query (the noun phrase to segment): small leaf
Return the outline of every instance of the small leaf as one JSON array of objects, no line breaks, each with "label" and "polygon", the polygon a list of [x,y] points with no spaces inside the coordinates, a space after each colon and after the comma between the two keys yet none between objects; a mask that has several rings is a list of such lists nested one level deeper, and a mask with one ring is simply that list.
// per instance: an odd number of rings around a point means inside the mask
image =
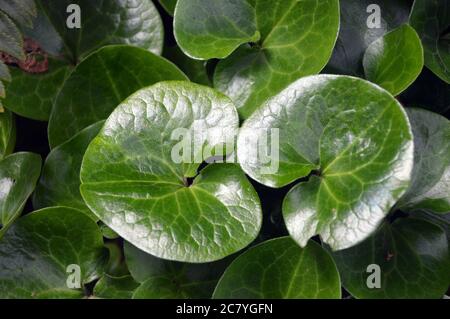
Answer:
[{"label": "small leaf", "polygon": [[92,54],[76,67],[64,83],[56,99],[49,121],[49,141],[52,148],[66,141],[84,128],[101,120],[105,120],[119,103],[140,88],[165,80],[186,80],[186,76],[174,65],[170,62],[145,50],[136,47],[119,45],[104,47]]},{"label": "small leaf", "polygon": [[305,248],[300,248],[289,236],[270,240],[253,247],[235,259],[227,269],[217,285],[213,297],[217,299],[276,299],[280,298],[287,299],[322,298],[340,298],[341,294],[339,274],[331,256],[319,245],[311,240]]},{"label": "small leaf", "polygon": [[41,166],[41,159],[39,155],[32,153],[27,153],[23,152],[10,155],[0,161],[0,205],[1,209],[0,214],[0,224],[3,226],[0,230],[0,239],[7,231],[10,226],[20,214],[24,206],[26,201],[33,191],[40,174]]},{"label": "small leaf", "polygon": [[0,11],[0,50],[16,58],[22,60],[26,58],[23,51],[23,41],[22,36],[19,30],[13,22],[7,15]]},{"label": "small leaf", "polygon": [[410,19],[411,26],[414,27],[422,40],[425,52],[425,65],[444,81],[450,84],[450,41],[447,34],[450,23],[450,3],[446,0],[437,0],[433,1],[425,0],[415,0],[413,6]]},{"label": "small leaf", "polygon": [[103,125],[104,121],[100,121],[84,129],[68,141],[53,149],[46,158],[41,177],[37,186],[33,199],[33,206],[37,209],[52,206],[63,206],[75,208],[86,213],[91,216],[95,220],[99,220],[89,209],[84,202],[79,191],[80,184],[79,175],[83,156],[90,142],[98,133]]},{"label": "small leaf", "polygon": [[177,0],[159,0],[159,2],[161,5],[166,11],[169,15],[174,16],[174,13],[177,2]]},{"label": "small leaf", "polygon": [[[349,249],[333,253],[333,257],[339,269],[345,289],[357,298],[384,298],[388,299],[401,298],[442,298],[450,283],[450,260],[446,235],[442,229],[434,224],[418,219],[409,218],[395,221],[392,225],[386,224],[373,236],[360,244]],[[380,267],[380,288],[370,288],[372,283],[376,283],[374,270],[367,271],[368,265],[376,265]],[[371,278],[367,278],[372,274]]]},{"label": "small leaf", "polygon": [[33,18],[37,15],[37,9],[34,0],[9,0],[7,1],[2,1],[0,8],[0,10],[7,14],[12,19],[20,25],[26,27],[32,27]]},{"label": "small leaf", "polygon": [[[107,251],[103,246],[103,240],[100,232],[94,221],[82,212],[73,209],[61,207],[54,207],[36,211],[21,218],[9,229],[0,243],[0,298],[79,298],[83,296],[82,286],[98,277],[102,272],[107,256]],[[80,278],[77,277],[76,265],[80,267]],[[75,288],[77,284],[77,279],[80,279],[81,288]]]},{"label": "small leaf", "polygon": [[[334,249],[345,249],[368,237],[377,227],[408,186],[413,163],[413,147],[412,136],[407,118],[400,104],[386,91],[364,80],[346,76],[319,75],[300,79],[261,106],[243,125],[238,136],[237,156],[243,170],[251,177],[267,186],[282,187],[312,173],[313,175],[308,181],[299,183],[290,190],[283,203],[283,214],[289,233],[301,246],[305,246],[309,238],[317,234]],[[266,153],[272,156],[259,156]]]},{"label": "small leaf", "polygon": [[415,108],[406,108],[412,128],[414,137],[414,165],[411,184],[408,190],[396,206],[402,209],[409,210],[422,209],[438,213],[450,213],[450,122],[445,118],[432,112]]},{"label": "small leaf", "polygon": [[192,58],[205,60],[213,58],[224,58],[231,54],[239,45],[249,42],[255,42],[259,40],[260,35],[256,28],[256,24],[255,11],[249,2],[245,0],[232,1],[224,0],[178,0],[176,6],[174,17],[174,34],[178,44],[185,54]]},{"label": "small leaf", "polygon": [[408,25],[404,25],[386,34],[372,43],[367,49],[363,59],[363,63],[366,79],[379,85],[387,90],[395,96],[399,94],[407,88],[419,75],[423,67],[423,50],[420,39],[414,29]]},{"label": "small leaf", "polygon": [[[0,160],[11,153],[14,149],[16,137],[16,132],[14,115],[10,111],[3,109],[3,111],[0,111]],[[0,105],[1,107],[1,102]]]},{"label": "small leaf", "polygon": [[[130,275],[130,273],[126,264],[123,249],[123,244],[119,241],[106,241],[105,246],[109,252],[109,259],[105,269],[105,274],[109,275],[113,277],[121,277],[125,276]],[[104,230],[106,226],[100,222],[100,229],[104,238]]]},{"label": "small leaf", "polygon": [[135,289],[140,285],[134,281],[134,279],[130,276],[114,277],[105,274],[96,284],[94,288],[94,296],[99,298],[114,299],[131,299]]},{"label": "small leaf", "polygon": [[[215,150],[211,154],[217,154],[225,148],[229,138],[235,136],[238,128],[238,117],[234,106],[228,98],[212,89],[188,82],[168,81],[138,91],[118,106],[108,119],[99,134],[90,144],[84,157],[81,170],[81,193],[88,206],[102,221],[135,246],[155,256],[166,259],[190,262],[206,262],[220,259],[245,247],[257,236],[261,223],[261,209],[257,194],[238,166],[234,164],[213,164],[206,167],[196,176],[200,163],[210,157],[205,150]],[[172,136],[180,130],[194,142],[194,152],[186,151],[190,159],[172,157],[174,151],[181,142]],[[185,184],[186,179],[195,177],[191,186]],[[223,154],[231,153],[228,147]]]}]

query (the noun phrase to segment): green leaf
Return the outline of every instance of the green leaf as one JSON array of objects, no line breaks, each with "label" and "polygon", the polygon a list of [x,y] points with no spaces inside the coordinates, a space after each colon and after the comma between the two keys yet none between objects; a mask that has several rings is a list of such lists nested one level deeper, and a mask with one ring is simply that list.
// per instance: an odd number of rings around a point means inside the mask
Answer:
[{"label": "green leaf", "polygon": [[[345,289],[357,298],[385,298],[389,299],[400,298],[442,298],[450,283],[450,260],[446,235],[442,229],[434,224],[418,219],[408,218],[395,221],[392,225],[386,224],[372,237],[357,246],[332,254],[339,269]],[[381,273],[380,288],[369,288],[367,284],[374,282],[369,277],[374,271],[367,271],[368,265],[379,265]]]},{"label": "green leaf", "polygon": [[[360,0],[356,1],[352,0],[340,0],[340,24],[339,35],[331,58],[325,70],[327,73],[353,75],[363,77],[364,73],[362,62],[364,54],[369,45],[387,33],[408,22],[410,9],[410,0]],[[380,24],[376,26],[377,18],[377,13],[374,9],[374,5],[378,6],[380,10],[379,14]]]},{"label": "green leaf", "polygon": [[9,0],[7,1],[3,1],[0,5],[0,10],[9,15],[9,17],[22,26],[28,27],[32,26],[33,19],[37,14],[37,9],[34,0]]},{"label": "green leaf", "polygon": [[213,297],[217,299],[227,298],[232,299],[244,299],[265,298],[276,299],[281,298],[286,299],[323,298],[340,298],[341,294],[339,274],[331,256],[319,245],[311,240],[305,248],[300,248],[289,236],[270,240],[253,247],[235,259],[227,269],[217,285]]},{"label": "green leaf", "polygon": [[83,213],[73,209],[61,207],[53,207],[34,212],[19,219],[9,230],[0,242],[0,298],[79,298],[83,296],[83,289],[69,289],[66,282],[75,283],[75,277],[70,278],[70,275],[76,276],[76,272],[68,266],[73,265],[79,265],[80,271],[81,286],[98,277],[101,273],[107,257],[107,252],[104,248],[101,233],[93,220]]},{"label": "green leaf", "polygon": [[18,68],[11,68],[12,80],[6,87],[8,93],[4,103],[5,107],[22,116],[36,120],[47,121],[49,118],[53,103],[60,88],[65,79],[71,70],[71,68],[66,62],[50,58],[48,61],[49,68],[47,72],[43,73],[28,73]]},{"label": "green leaf", "polygon": [[26,201],[33,191],[40,174],[41,166],[41,159],[39,155],[32,153],[27,153],[23,152],[13,154],[6,157],[0,161],[0,224],[3,226],[0,230],[0,239],[5,233],[14,221],[20,214],[24,206]]},{"label": "green leaf", "polygon": [[185,54],[192,58],[205,60],[213,58],[224,58],[231,54],[239,45],[249,42],[255,42],[260,39],[260,35],[257,30],[256,23],[255,11],[251,4],[246,0],[231,1],[223,0],[178,0],[176,6],[174,16],[174,34],[178,44]]},{"label": "green leaf", "polygon": [[163,80],[186,80],[186,76],[174,65],[170,62],[145,50],[136,47],[119,45],[104,47],[92,54],[78,65],[66,80],[57,97],[49,121],[49,141],[52,148],[64,142],[86,127],[98,121],[106,119],[118,104],[137,90]]},{"label": "green leaf", "polygon": [[372,43],[367,49],[364,55],[363,63],[366,79],[379,85],[395,96],[399,94],[415,81],[422,69],[424,64],[423,51],[420,39],[413,28],[406,24],[386,34]]},{"label": "green leaf", "polygon": [[[156,54],[160,54],[162,50],[164,32],[162,22],[158,12],[151,0],[136,0],[131,3],[120,0],[99,1],[83,0],[49,0],[40,2],[56,30],[60,34],[73,61],[79,61],[98,48],[110,44],[129,44],[149,50]],[[72,23],[74,11],[68,13],[67,9],[70,4],[78,5],[81,12],[81,28],[70,28],[66,25],[68,20]]]},{"label": "green leaf", "polygon": [[423,0],[415,0],[413,6],[410,19],[410,23],[416,30],[422,40],[425,52],[425,65],[444,81],[450,84],[450,39],[448,34],[450,25],[450,3],[446,0],[437,0],[433,1]]},{"label": "green leaf", "polygon": [[177,2],[177,0],[159,0],[159,2],[161,5],[166,11],[169,15],[174,16],[174,13]]},{"label": "green leaf", "polygon": [[447,240],[449,247],[450,245],[450,213],[446,214],[438,214],[432,213],[422,210],[417,210],[412,212],[412,216],[418,218],[423,219],[439,226],[444,230],[447,236]]},{"label": "green leaf", "polygon": [[0,60],[0,82],[1,80],[6,81],[11,81],[11,76],[8,68],[7,65],[3,63],[4,62]]},{"label": "green leaf", "polygon": [[37,186],[33,199],[33,206],[37,209],[52,206],[63,206],[75,208],[86,213],[91,216],[95,220],[99,220],[89,209],[84,202],[79,191],[80,183],[80,170],[83,157],[86,150],[92,139],[97,135],[105,121],[101,121],[90,126],[84,129],[68,141],[53,149],[46,158],[41,177]]},{"label": "green leaf", "polygon": [[[319,75],[301,79],[265,103],[243,125],[238,136],[237,155],[242,168],[250,177],[267,186],[280,187],[313,173],[309,180],[298,184],[288,193],[283,205],[283,214],[289,233],[301,246],[305,246],[309,238],[317,234],[334,249],[342,249],[352,246],[370,235],[377,227],[408,186],[413,163],[413,147],[412,136],[407,118],[400,104],[386,91],[364,80],[345,76]],[[272,154],[268,158],[262,154]]]},{"label": "green leaf", "polygon": [[134,291],[139,285],[139,284],[135,282],[133,278],[130,276],[115,277],[107,275],[104,275],[96,284],[93,291],[94,296],[99,298],[114,299],[131,299]]},{"label": "green leaf", "polygon": [[23,41],[22,36],[19,30],[10,18],[4,13],[0,9],[0,50],[18,59],[23,60],[25,57],[23,50]]},{"label": "green leaf", "polygon": [[407,210],[423,209],[437,213],[450,213],[450,122],[445,118],[432,112],[416,108],[406,108],[412,128],[414,137],[414,165],[411,184],[408,190],[396,206],[402,209]]},{"label": "green leaf", "polygon": [[[121,277],[125,276],[130,275],[130,273],[126,264],[123,249],[123,241],[117,240],[119,241],[106,241],[105,246],[109,251],[109,259],[105,269],[105,274],[109,275],[113,277]],[[100,222],[100,229],[104,238],[104,229],[106,226]]]},{"label": "green leaf", "polygon": [[[190,262],[206,262],[220,259],[245,247],[257,236],[261,223],[261,209],[257,194],[238,166],[234,164],[213,164],[206,167],[196,176],[200,163],[209,158],[206,151],[211,150],[212,155],[229,154],[228,140],[234,137],[238,128],[238,119],[236,110],[229,98],[212,89],[188,82],[169,81],[138,91],[118,106],[108,119],[100,133],[90,144],[84,157],[81,170],[81,193],[88,206],[102,221],[135,246],[155,256],[166,259]],[[179,146],[185,144],[186,138],[190,139],[189,145],[194,141],[194,151],[183,149],[183,159],[174,157]],[[176,140],[180,129],[184,135],[183,141]],[[187,186],[186,179],[195,177],[191,186]]]},{"label": "green leaf", "polygon": [[115,239],[119,238],[119,235],[106,225],[102,223],[99,226],[101,230],[103,236],[107,239]]},{"label": "green leaf", "polygon": [[3,109],[3,111],[0,111],[0,160],[11,153],[14,149],[16,137],[16,129],[14,115],[10,111]]},{"label": "green leaf", "polygon": [[253,0],[256,13],[257,28],[261,35],[260,41],[255,45],[246,45],[242,46],[228,58],[218,63],[214,76],[214,86],[234,101],[242,118],[248,118],[250,114],[268,98],[278,93],[288,85],[299,78],[320,72],[329,59],[335,43],[339,27],[339,4],[337,0],[306,1],[288,0],[277,1],[261,0]]},{"label": "green leaf", "polygon": [[131,274],[135,280],[141,283],[140,287],[134,293],[133,298],[139,299],[142,298],[189,298],[193,299],[202,298],[211,298],[214,288],[225,269],[231,261],[231,257],[218,261],[210,263],[198,264],[183,263],[165,260],[152,256],[137,248],[125,241],[124,248],[127,264]]}]

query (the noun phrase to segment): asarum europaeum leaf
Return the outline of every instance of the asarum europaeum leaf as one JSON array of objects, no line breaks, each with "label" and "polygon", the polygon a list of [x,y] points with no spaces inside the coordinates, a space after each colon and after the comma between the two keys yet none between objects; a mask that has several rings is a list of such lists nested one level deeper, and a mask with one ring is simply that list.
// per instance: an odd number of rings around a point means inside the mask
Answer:
[{"label": "asarum europaeum leaf", "polygon": [[242,46],[226,59],[220,61],[214,74],[214,86],[233,100],[237,106],[240,116],[245,119],[268,98],[278,93],[289,84],[301,77],[318,73],[327,63],[331,55],[337,36],[339,28],[339,4],[337,0],[313,0],[309,1],[285,0],[251,0],[250,2],[254,8],[256,16],[256,27],[261,36],[255,44]]},{"label": "asarum europaeum leaf", "polygon": [[81,171],[81,193],[88,206],[101,220],[133,245],[155,256],[171,260],[191,262],[208,262],[223,258],[247,246],[258,234],[261,224],[261,209],[258,196],[244,174],[236,164],[224,163],[209,165],[197,174],[197,170],[202,162],[213,156],[229,154],[235,149],[229,147],[230,137],[234,141],[238,128],[238,114],[231,100],[213,89],[188,82],[168,81],[140,90],[127,99],[115,109],[96,138],[91,142],[84,156]]},{"label": "asarum europaeum leaf", "polygon": [[[386,224],[373,236],[356,246],[345,250],[333,253],[333,257],[338,267],[344,288],[357,298],[442,298],[450,283],[450,260],[447,239],[443,229],[432,223],[420,219],[408,218],[395,221],[392,225]],[[379,274],[381,279],[378,283],[377,278]]]},{"label": "asarum europaeum leaf", "polygon": [[415,30],[406,24],[386,34],[369,45],[364,55],[363,62],[365,78],[381,86],[395,96],[399,94],[407,88],[419,75],[423,67],[424,61],[422,44],[420,39]]},{"label": "asarum europaeum leaf", "polygon": [[300,79],[262,105],[243,125],[239,134],[237,146],[237,156],[242,168],[249,176],[263,184],[272,187],[282,187],[300,178],[312,175],[308,181],[300,183],[290,190],[283,203],[283,213],[287,228],[292,237],[302,246],[306,245],[309,238],[317,234],[335,250],[347,248],[361,241],[373,233],[391,208],[407,189],[413,165],[413,147],[412,134],[407,117],[402,107],[388,92],[365,80],[346,76],[318,75]]},{"label": "asarum europaeum leaf", "polygon": [[450,3],[446,0],[436,0],[432,1],[424,0],[415,0],[413,6],[410,18],[410,23],[416,30],[422,40],[425,52],[425,65],[444,81],[450,84],[450,33],[449,29],[450,25]]},{"label": "asarum europaeum leaf", "polygon": [[333,260],[327,251],[311,240],[306,247],[300,248],[289,236],[266,241],[251,248],[236,258],[226,270],[216,287],[213,297],[217,299],[224,298],[234,299],[238,298],[274,298],[293,299],[316,298],[340,298],[341,292],[339,274]]},{"label": "asarum europaeum leaf", "polygon": [[[103,246],[103,240],[99,229],[95,222],[85,214],[77,210],[63,207],[53,207],[36,211],[21,218],[14,223],[0,242],[0,298],[80,298],[84,296],[83,285],[99,277],[108,255],[106,250]],[[76,282],[79,276],[80,282]]]},{"label": "asarum europaeum leaf", "polygon": [[198,264],[186,263],[165,260],[152,256],[137,248],[125,241],[124,248],[127,265],[132,276],[137,282],[142,283],[132,296],[137,299],[148,298],[187,298],[191,299],[206,298],[211,298],[213,292],[218,280],[232,260],[233,256],[215,262]]},{"label": "asarum europaeum leaf", "polygon": [[409,210],[421,209],[437,213],[450,213],[450,122],[444,117],[426,110],[415,108],[407,108],[406,110],[410,121],[414,137],[414,165],[411,184],[408,190],[401,199],[397,205],[398,208],[408,211]]},{"label": "asarum europaeum leaf", "polygon": [[35,209],[38,209],[51,206],[63,206],[75,208],[91,215],[95,220],[99,220],[88,208],[84,202],[79,191],[80,183],[80,170],[83,156],[90,142],[98,133],[103,125],[104,121],[100,121],[84,129],[67,141],[52,150],[46,158],[40,179],[33,197],[33,205]]},{"label": "asarum europaeum leaf", "polygon": [[41,157],[33,153],[22,152],[9,155],[0,161],[0,224],[3,228],[0,228],[0,240],[14,221],[21,213],[26,201],[33,191],[40,174],[41,168]]},{"label": "asarum europaeum leaf", "polygon": [[5,156],[10,154],[13,150],[15,145],[16,133],[15,122],[14,115],[8,110],[5,109],[1,112],[0,110],[0,160]]},{"label": "asarum europaeum leaf", "polygon": [[161,5],[166,11],[169,15],[173,16],[174,14],[175,9],[177,2],[177,0],[158,0]]},{"label": "asarum europaeum leaf", "polygon": [[99,47],[110,44],[126,44],[138,46],[159,55],[162,51],[164,30],[158,11],[151,0],[136,0],[131,2],[119,0],[98,1],[84,0],[38,0],[49,18],[54,27],[63,40],[66,50],[72,61],[77,62]]},{"label": "asarum europaeum leaf", "polygon": [[94,297],[108,299],[131,299],[135,290],[139,287],[139,283],[138,283],[129,275],[122,276],[118,277],[112,276],[105,274],[95,285],[93,293]]},{"label": "asarum europaeum leaf", "polygon": [[87,126],[107,118],[117,105],[131,94],[143,87],[165,80],[187,80],[186,76],[173,64],[169,61],[140,48],[123,45],[114,45],[101,48],[89,56],[78,65],[66,80],[57,97],[50,117],[48,130],[49,134],[49,141],[52,148],[66,141]]}]

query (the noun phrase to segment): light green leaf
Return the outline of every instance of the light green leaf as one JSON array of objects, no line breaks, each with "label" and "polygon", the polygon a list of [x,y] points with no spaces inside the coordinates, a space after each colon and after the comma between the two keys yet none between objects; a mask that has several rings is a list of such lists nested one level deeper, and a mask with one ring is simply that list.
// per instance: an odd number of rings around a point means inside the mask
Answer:
[{"label": "light green leaf", "polygon": [[289,233],[301,246],[305,246],[309,238],[317,234],[334,249],[345,249],[368,237],[377,227],[408,186],[413,163],[413,147],[412,136],[407,118],[401,106],[389,93],[365,80],[346,76],[319,75],[301,79],[294,83],[260,107],[243,125],[239,133],[237,149],[238,160],[244,171],[254,179],[268,186],[280,188],[312,173],[310,180],[297,184],[288,194],[283,203],[283,214]]},{"label": "light green leaf", "polygon": [[339,274],[331,256],[319,245],[311,240],[305,248],[300,248],[289,236],[270,240],[253,247],[235,259],[227,269],[217,285],[213,297],[217,299],[227,298],[232,299],[253,298],[262,299],[290,299],[319,298],[323,299],[340,298],[341,294]]},{"label": "light green leaf", "polygon": [[364,55],[363,63],[366,79],[379,85],[395,96],[399,94],[407,88],[410,84],[414,82],[422,70],[424,61],[423,54],[423,50],[420,39],[414,29],[408,25],[404,25],[386,34],[372,43],[367,49]]},{"label": "light green leaf", "polygon": [[445,118],[432,112],[416,108],[407,108],[406,110],[413,130],[415,151],[414,154],[414,165],[411,184],[408,190],[397,205],[400,209],[407,210],[423,209],[437,213],[450,213],[450,122]]},{"label": "light green leaf", "polygon": [[22,36],[19,30],[10,18],[4,13],[0,9],[0,50],[18,59],[23,60],[25,57],[23,50],[23,41]]},{"label": "light green leaf", "polygon": [[0,240],[14,221],[20,214],[24,206],[26,201],[33,191],[40,174],[41,166],[41,159],[39,155],[32,153],[27,153],[23,152],[13,154],[6,157],[0,161],[0,223],[2,227],[0,230]]},{"label": "light green leaf", "polygon": [[94,296],[99,298],[114,299],[131,299],[134,291],[139,285],[139,284],[135,282],[133,278],[130,276],[115,277],[107,275],[104,275],[96,284],[93,291]]},{"label": "light green leaf", "polygon": [[[442,229],[434,224],[418,219],[409,218],[395,221],[392,225],[386,224],[375,235],[358,245],[349,249],[333,253],[333,257],[339,269],[345,289],[357,298],[384,298],[388,299],[401,298],[442,298],[450,283],[450,260],[446,235]],[[367,283],[374,283],[374,279],[368,278],[371,274],[374,274],[374,270],[366,271],[369,265],[379,265],[381,279],[380,288],[370,288]]]},{"label": "light green leaf", "polygon": [[[107,252],[103,246],[103,240],[100,232],[94,221],[82,212],[73,209],[61,207],[55,207],[36,211],[23,217],[13,224],[0,243],[0,298],[79,298],[83,296],[82,286],[98,277],[101,273],[107,257]],[[67,283],[76,284],[76,277],[68,277],[71,275],[76,276],[75,265],[80,266],[80,289],[69,289]]]},{"label": "light green leaf", "polygon": [[259,40],[260,36],[256,26],[255,10],[247,0],[227,1],[229,0],[178,0],[176,6],[174,16],[174,34],[178,44],[185,54],[192,58],[205,60],[213,58],[224,58],[231,54],[239,45],[249,42],[255,42]]},{"label": "light green leaf", "polygon": [[37,186],[33,199],[33,204],[36,209],[52,206],[63,206],[75,208],[86,213],[91,216],[95,220],[99,220],[89,209],[84,202],[79,191],[80,183],[80,170],[83,157],[86,150],[90,142],[98,133],[103,125],[104,121],[100,121],[84,129],[68,141],[53,149],[46,158],[41,177]]},{"label": "light green leaf", "polygon": [[[210,164],[197,175],[197,170],[201,162],[209,158],[208,149],[212,155],[229,154],[231,149],[226,145],[236,134],[238,127],[238,118],[234,105],[227,97],[212,89],[188,82],[169,81],[159,83],[151,87],[138,91],[118,106],[108,119],[100,133],[90,144],[84,157],[81,170],[81,193],[88,206],[102,221],[135,246],[155,256],[166,259],[190,262],[206,262],[220,259],[245,247],[257,236],[261,223],[261,209],[257,194],[238,166],[233,164]],[[176,158],[177,148],[182,143],[177,135],[180,131],[195,144],[193,151],[183,149],[183,158]],[[185,181],[195,176],[191,186]]]},{"label": "light green leaf", "polygon": [[410,23],[416,30],[422,40],[425,52],[425,65],[444,81],[450,84],[450,38],[448,33],[450,25],[450,3],[446,0],[415,0],[413,6],[410,18]]},{"label": "light green leaf", "polygon": [[34,0],[8,0],[6,1],[2,1],[0,5],[0,10],[7,14],[8,16],[20,25],[26,27],[32,27],[33,18],[37,15],[37,9]]},{"label": "light green leaf", "polygon": [[[0,111],[0,160],[5,156],[10,154],[13,150],[15,146],[16,134],[15,122],[14,115],[10,111],[3,109],[3,111]],[[0,105],[1,107],[1,102]]]},{"label": "light green leaf", "polygon": [[92,54],[76,67],[64,83],[56,99],[49,121],[49,141],[52,148],[66,141],[84,128],[96,122],[106,119],[118,104],[137,90],[163,80],[187,80],[186,76],[174,65],[165,59],[140,48],[120,45],[104,47]]}]

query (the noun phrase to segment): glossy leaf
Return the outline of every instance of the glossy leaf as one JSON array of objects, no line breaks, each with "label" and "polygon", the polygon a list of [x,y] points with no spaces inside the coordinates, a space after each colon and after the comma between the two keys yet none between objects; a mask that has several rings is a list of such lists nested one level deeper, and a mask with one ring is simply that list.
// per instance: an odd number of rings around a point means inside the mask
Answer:
[{"label": "glossy leaf", "polygon": [[145,50],[135,47],[118,45],[120,46],[108,46],[101,49],[92,54],[76,67],[65,82],[55,102],[49,121],[49,141],[52,148],[66,141],[84,128],[98,121],[106,119],[118,104],[137,90],[163,80],[186,80],[186,76],[174,65],[170,62]]},{"label": "glossy leaf", "polygon": [[94,296],[99,298],[114,299],[131,299],[132,296],[135,290],[139,285],[139,284],[135,282],[133,278],[130,276],[115,277],[107,275],[104,275],[96,284],[94,288]]},{"label": "glossy leaf", "polygon": [[[149,50],[156,54],[160,54],[162,50],[164,32],[162,22],[158,12],[151,0],[137,0],[132,2],[117,0],[102,1],[80,0],[41,0],[41,4],[46,13],[56,30],[62,37],[67,52],[74,62],[80,61],[90,53],[102,46],[110,44],[129,44]],[[74,15],[78,12],[72,8],[70,12],[67,12],[69,4],[79,5],[81,20],[80,28],[68,28],[67,21],[74,22]]]},{"label": "glossy leaf", "polygon": [[432,112],[416,108],[406,108],[413,131],[415,151],[414,154],[414,165],[411,185],[406,193],[402,198],[397,206],[407,211],[409,210],[422,209],[438,213],[450,213],[450,122],[445,118]]},{"label": "glossy leaf", "polygon": [[449,36],[450,18],[450,3],[445,0],[437,0],[433,1],[423,0],[415,0],[412,10],[410,20],[410,24],[414,27],[421,38],[425,51],[425,65],[444,81],[450,84],[450,40]]},{"label": "glossy leaf", "polygon": [[228,58],[219,62],[214,75],[214,86],[233,100],[237,106],[240,116],[245,119],[268,98],[278,93],[291,83],[301,77],[317,73],[325,66],[329,59],[335,43],[339,27],[339,4],[337,0],[307,1],[285,0],[281,1],[255,0],[254,5],[256,12],[256,21],[261,37],[257,44],[242,46]]},{"label": "glossy leaf", "polygon": [[[357,298],[442,298],[450,283],[450,260],[446,235],[442,229],[434,224],[421,220],[409,218],[395,221],[392,225],[385,225],[372,237],[355,247],[334,253],[333,257],[339,269],[345,289]],[[373,279],[368,278],[375,270],[367,271],[368,265],[379,265],[381,278],[380,288],[369,288],[366,282],[373,283]]]},{"label": "glossy leaf", "polygon": [[259,41],[260,37],[256,24],[255,10],[247,0],[230,1],[224,0],[178,0],[175,10],[174,19],[174,34],[178,44],[185,54],[193,58],[205,60],[213,58],[223,58],[229,56],[240,44]]},{"label": "glossy leaf", "polygon": [[2,111],[4,112],[0,112],[0,160],[5,156],[10,154],[13,150],[15,145],[16,130],[15,125],[15,120],[13,114],[7,110]]},{"label": "glossy leaf", "polygon": [[0,224],[2,227],[0,230],[0,238],[5,234],[10,226],[21,213],[26,201],[33,191],[40,174],[41,166],[41,159],[39,155],[32,153],[27,153],[23,152],[10,155],[0,161]]},{"label": "glossy leaf", "polygon": [[[288,194],[283,205],[283,214],[289,233],[301,246],[305,246],[309,238],[317,234],[334,249],[343,249],[353,245],[370,235],[377,227],[408,186],[413,163],[413,147],[412,136],[407,118],[401,106],[389,93],[366,81],[346,76],[319,75],[300,79],[261,106],[243,125],[239,133],[237,151],[238,159],[244,171],[254,179],[268,186],[280,187],[313,173],[309,180],[296,185]],[[259,154],[273,154],[269,158]]]},{"label": "glossy leaf", "polygon": [[124,248],[127,264],[131,274],[135,280],[141,283],[140,287],[134,293],[133,298],[139,299],[144,298],[187,298],[191,299],[204,298],[211,298],[214,288],[225,269],[231,261],[231,257],[218,261],[210,263],[198,264],[183,263],[164,260],[150,255],[126,242]]},{"label": "glossy leaf", "polygon": [[[84,294],[82,289],[72,289],[68,288],[69,275],[75,271],[69,265],[79,265],[81,272],[81,286],[98,277],[101,273],[108,253],[104,248],[101,233],[93,220],[83,213],[73,209],[61,207],[54,207],[36,211],[23,217],[13,224],[0,243],[0,298],[80,298]],[[75,278],[69,282],[74,283]]]},{"label": "glossy leaf", "polygon": [[53,149],[46,158],[41,177],[37,186],[33,199],[33,204],[36,209],[52,206],[63,206],[75,208],[89,214],[95,220],[99,220],[89,209],[84,202],[79,191],[80,183],[80,170],[83,157],[86,150],[90,142],[98,133],[103,125],[104,121],[100,121],[84,129],[68,141]]},{"label": "glossy leaf", "polygon": [[364,55],[363,63],[366,79],[379,85],[395,96],[399,94],[407,88],[419,75],[423,67],[423,50],[420,39],[414,29],[408,25],[404,25],[386,34],[369,45]]},{"label": "glossy leaf", "polygon": [[339,274],[331,256],[319,245],[311,240],[305,248],[300,248],[290,237],[283,237],[264,242],[251,248],[233,261],[220,280],[214,292],[214,298],[244,299],[275,298],[291,299],[318,298],[326,299],[335,298],[340,298],[341,294]]}]

